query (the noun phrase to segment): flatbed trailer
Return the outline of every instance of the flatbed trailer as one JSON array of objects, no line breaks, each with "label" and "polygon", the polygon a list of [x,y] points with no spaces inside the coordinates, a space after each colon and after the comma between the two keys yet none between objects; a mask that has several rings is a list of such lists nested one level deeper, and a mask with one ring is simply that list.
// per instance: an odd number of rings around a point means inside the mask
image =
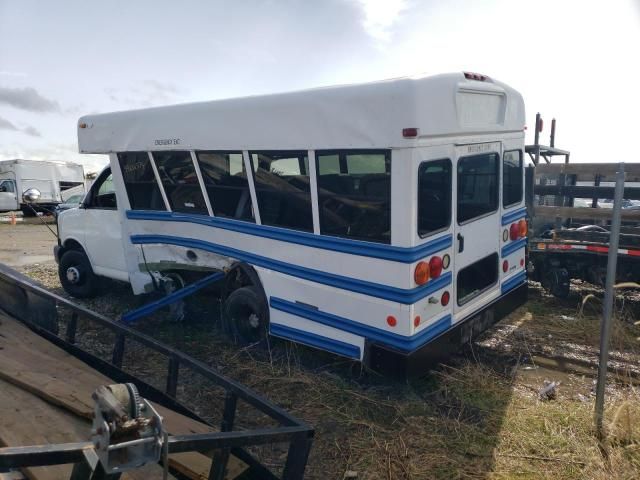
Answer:
[{"label": "flatbed trailer", "polygon": [[[538,115],[536,123],[536,144],[525,147],[534,164],[526,170],[526,194],[529,225],[528,246],[528,269],[529,277],[542,283],[545,288],[558,297],[566,297],[569,293],[570,279],[581,279],[600,286],[604,286],[609,248],[609,226],[613,211],[612,202],[615,176],[619,164],[609,163],[568,163],[570,152],[555,148],[555,119],[552,125],[550,147],[538,144],[541,119]],[[621,214],[622,224],[618,250],[617,281],[640,283],[640,163],[625,163],[624,207]],[[564,156],[565,163],[550,163],[554,156]],[[541,156],[547,163],[537,163]]]},{"label": "flatbed trailer", "polygon": [[[169,478],[188,479],[275,478],[302,479],[313,437],[313,429],[258,394],[183,353],[48,291],[33,281],[0,263],[0,448],[0,473],[18,471],[34,480],[96,478],[163,479],[163,468],[156,464],[114,475],[88,475],[86,470],[94,444],[88,440],[94,413],[91,395],[101,384],[134,383],[142,397],[148,400],[163,418],[163,423],[169,434],[167,445]],[[220,425],[212,425],[177,400],[181,376],[204,379],[221,390]],[[128,345],[134,344],[166,359],[166,387],[162,390],[134,375],[124,366]],[[277,476],[252,453],[257,446],[282,442],[289,445],[281,476]],[[248,405],[269,421],[266,427],[238,429],[237,404]],[[113,342],[108,361],[87,349],[85,339],[98,337],[103,348],[111,338]]]}]

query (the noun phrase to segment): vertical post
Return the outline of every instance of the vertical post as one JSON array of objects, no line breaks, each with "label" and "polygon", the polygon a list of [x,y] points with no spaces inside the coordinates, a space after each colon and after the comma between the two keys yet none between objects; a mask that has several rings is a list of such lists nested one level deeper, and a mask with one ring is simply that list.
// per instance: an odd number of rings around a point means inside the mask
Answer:
[{"label": "vertical post", "polygon": [[282,476],[282,480],[303,480],[305,469],[311,447],[312,439],[307,433],[301,433],[293,435],[289,448],[287,457]]},{"label": "vertical post", "polygon": [[555,134],[556,124],[556,120],[557,119],[553,118],[551,123],[550,142],[550,147],[552,147],[552,149],[555,145]]},{"label": "vertical post", "polygon": [[614,297],[614,288],[618,255],[618,249],[621,219],[621,211],[625,176],[624,169],[624,163],[620,163],[616,177],[616,181],[612,221],[609,239],[609,247],[603,316],[601,325],[600,352],[596,395],[595,414],[596,431],[599,438],[603,438],[603,418],[604,400],[608,360]]},{"label": "vertical post", "polygon": [[66,338],[67,342],[71,344],[75,344],[77,328],[78,313],[74,311],[71,316],[71,318],[67,325],[66,334]]},{"label": "vertical post", "polygon": [[[209,474],[209,480],[223,480],[225,475],[230,453],[230,448],[216,450],[213,456],[211,468]],[[225,432],[232,431],[234,423],[238,398],[236,394],[228,390],[225,397],[224,411],[220,431]]]},{"label": "vertical post", "polygon": [[[594,186],[598,187],[601,183],[601,175],[596,173],[594,182]],[[595,193],[592,199],[592,203],[591,207],[593,208],[597,208],[598,206],[598,197]]]},{"label": "vertical post", "polygon": [[177,390],[178,379],[179,369],[179,359],[176,357],[170,357],[169,360],[168,370],[166,384],[166,392],[170,397],[176,398]]},{"label": "vertical post", "polygon": [[125,335],[122,333],[118,333],[115,340],[114,347],[112,353],[112,364],[121,369],[123,360],[125,343]]},{"label": "vertical post", "polygon": [[536,115],[535,130],[534,137],[535,151],[535,155],[534,164],[538,166],[540,154],[539,140],[540,128],[541,117],[539,111]]}]

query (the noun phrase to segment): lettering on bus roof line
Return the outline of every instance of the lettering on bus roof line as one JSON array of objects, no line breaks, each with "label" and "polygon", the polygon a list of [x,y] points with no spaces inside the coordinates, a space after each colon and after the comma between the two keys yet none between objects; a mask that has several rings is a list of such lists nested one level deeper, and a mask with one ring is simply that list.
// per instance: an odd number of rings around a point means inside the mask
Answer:
[{"label": "lettering on bus roof line", "polygon": [[181,139],[179,138],[170,138],[166,139],[155,139],[153,143],[157,146],[180,145],[181,143]]},{"label": "lettering on bus roof line", "polygon": [[469,145],[466,146],[466,153],[480,153],[494,151],[499,151],[500,147],[500,142],[493,142],[491,143],[485,143]]}]

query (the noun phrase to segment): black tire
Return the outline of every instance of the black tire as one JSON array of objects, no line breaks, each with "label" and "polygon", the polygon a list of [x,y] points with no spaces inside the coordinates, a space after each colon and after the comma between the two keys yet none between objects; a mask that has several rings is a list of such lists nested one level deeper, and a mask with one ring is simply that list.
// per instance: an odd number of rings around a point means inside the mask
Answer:
[{"label": "black tire", "polygon": [[37,213],[30,207],[26,205],[22,205],[20,209],[23,214],[23,217],[36,217]]},{"label": "black tire", "polygon": [[568,298],[570,291],[570,277],[568,271],[564,268],[553,268],[542,277],[542,285],[553,295],[558,298],[564,299]]},{"label": "black tire", "polygon": [[228,297],[224,305],[224,313],[226,329],[233,336],[235,340],[243,344],[252,344],[259,343],[267,339],[268,331],[268,307],[260,289],[254,286],[246,286],[234,290]]},{"label": "black tire", "polygon": [[[64,253],[60,260],[58,270],[60,281],[65,291],[70,295],[77,298],[90,298],[97,295],[99,288],[99,277],[95,275],[91,267],[90,261],[84,252],[77,250],[71,250]],[[77,272],[76,276],[77,280],[72,279]],[[70,273],[70,269],[76,270]]]}]

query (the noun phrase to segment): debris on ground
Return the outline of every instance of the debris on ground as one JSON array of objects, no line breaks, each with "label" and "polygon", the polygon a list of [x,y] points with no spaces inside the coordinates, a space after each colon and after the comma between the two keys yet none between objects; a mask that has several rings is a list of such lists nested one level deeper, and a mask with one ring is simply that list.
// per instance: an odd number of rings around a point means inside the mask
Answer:
[{"label": "debris on ground", "polygon": [[545,379],[544,385],[538,392],[539,399],[543,401],[548,400],[552,400],[556,399],[557,392],[557,388],[560,384],[560,382],[551,382]]}]

